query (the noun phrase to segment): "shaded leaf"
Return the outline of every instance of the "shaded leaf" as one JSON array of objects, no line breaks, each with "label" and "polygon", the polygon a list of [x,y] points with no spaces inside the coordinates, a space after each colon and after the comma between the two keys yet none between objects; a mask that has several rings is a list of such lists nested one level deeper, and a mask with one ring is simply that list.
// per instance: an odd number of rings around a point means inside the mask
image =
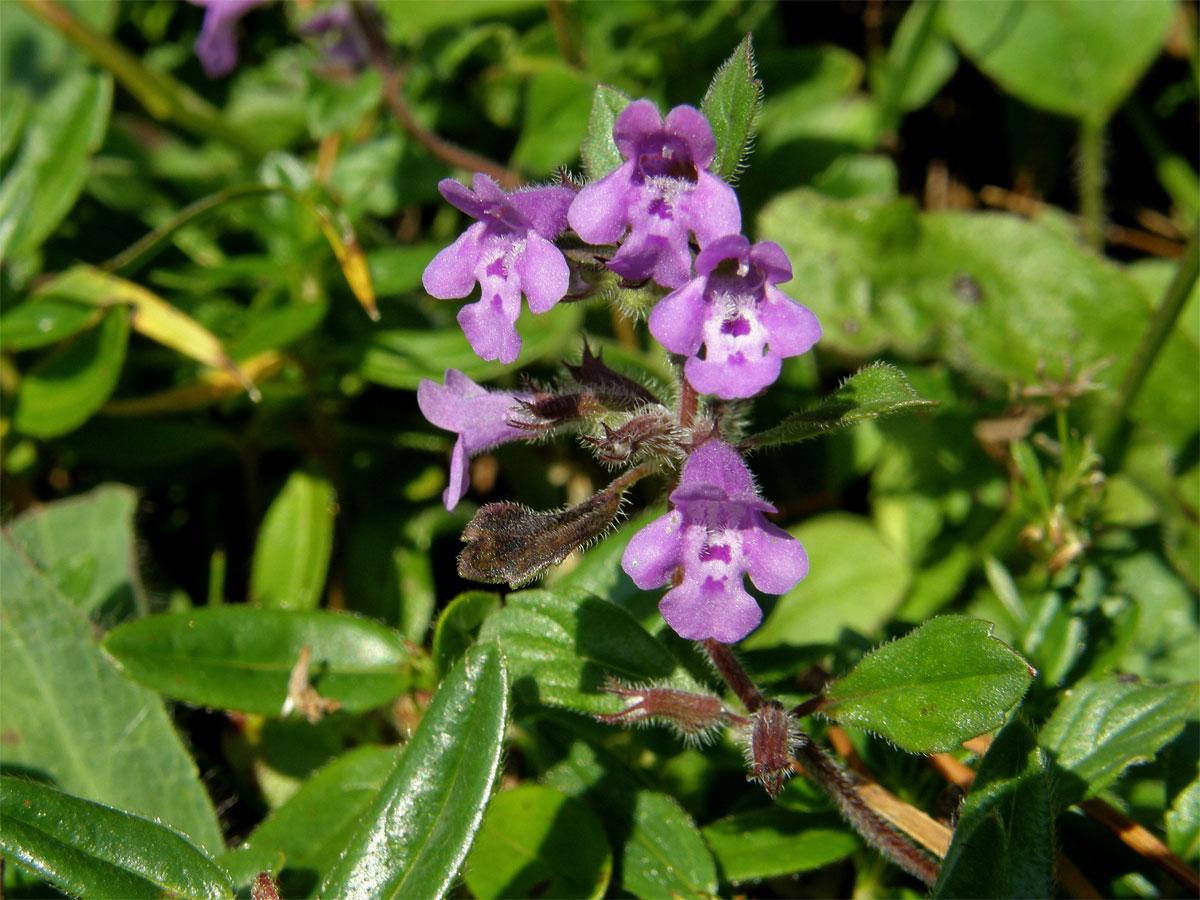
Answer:
[{"label": "shaded leaf", "polygon": [[334,490],[328,479],[301,470],[293,472],[267,511],[256,543],[251,573],[251,601],[260,605],[284,609],[311,610],[319,605],[323,592],[332,550],[336,501]]},{"label": "shaded leaf", "polygon": [[1054,897],[1054,785],[1050,759],[1045,750],[1039,747],[1029,726],[1018,718],[1005,727],[990,746],[965,801],[934,892],[934,897]]},{"label": "shaded leaf", "polygon": [[451,886],[476,834],[499,770],[508,710],[508,676],[502,654],[495,646],[482,645],[471,649],[440,685],[399,762],[322,887],[321,895],[347,898],[442,897]]},{"label": "shaded leaf", "polygon": [[1020,655],[992,635],[992,623],[956,615],[934,618],[902,638],[883,645],[867,655],[827,689],[821,711],[844,724],[871,730],[909,752],[930,753],[957,749],[963,741],[999,727],[1028,689],[1034,673]]},{"label": "shaded leaf", "polygon": [[464,879],[474,898],[552,897],[557,898],[599,898],[605,895],[612,869],[612,855],[600,821],[587,805],[554,789],[536,784],[524,784],[493,797],[467,860]]},{"label": "shaded leaf", "polygon": [[7,771],[23,770],[54,782],[65,791],[158,821],[180,831],[205,850],[216,851],[223,846],[217,820],[192,758],[185,751],[158,696],[122,677],[99,650],[88,618],[4,535],[0,537],[0,591],[4,627],[0,629],[0,657],[4,662],[4,676],[0,680],[0,762]]},{"label": "shaded leaf", "polygon": [[216,900],[233,897],[233,886],[228,875],[207,856],[179,834],[162,825],[113,808],[65,794],[44,785],[0,775],[0,814],[4,822],[0,845],[4,857],[28,867],[68,893],[86,897],[156,898],[164,896],[193,900]]},{"label": "shaded leaf", "polygon": [[304,647],[311,648],[310,679],[321,697],[338,701],[351,713],[382,705],[405,691],[410,681],[409,656],[399,636],[383,625],[367,619],[325,611],[290,611],[237,605],[210,607],[149,617],[113,629],[104,640],[104,647],[132,678],[169,696],[201,705],[278,716],[286,698],[289,676]]},{"label": "shaded leaf", "polygon": [[616,118],[633,99],[621,90],[602,84],[596,87],[588,120],[587,134],[581,146],[580,151],[585,174],[591,181],[597,181],[622,164],[624,160],[613,139],[612,133]]},{"label": "shaded leaf", "polygon": [[93,327],[103,315],[102,311],[74,302],[50,296],[33,296],[15,306],[9,306],[0,317],[0,347],[6,350],[22,350],[36,348],[53,344],[86,328]]},{"label": "shaded leaf", "polygon": [[532,590],[509,595],[503,608],[492,614],[483,625],[478,640],[498,642],[506,654],[516,696],[530,703],[564,707],[588,714],[617,713],[624,705],[615,695],[599,692],[608,674],[630,683],[653,680],[678,689],[695,692],[701,689],[667,648],[646,632],[626,611],[613,604],[578,591],[560,592]]},{"label": "shaded leaf", "polygon": [[752,147],[759,113],[762,105],[762,83],[755,76],[756,68],[751,35],[747,34],[730,57],[718,69],[703,99],[701,110],[713,128],[717,150],[709,171],[726,181],[732,180],[744,165]]},{"label": "shaded leaf", "polygon": [[861,847],[862,842],[837,815],[829,812],[805,812],[774,805],[767,808],[732,814],[705,826],[702,833],[716,860],[723,882],[736,883],[803,872],[822,867],[845,857]]},{"label": "shaded leaf", "polygon": [[85,422],[101,407],[115,388],[124,362],[129,333],[130,316],[128,310],[119,308],[108,311],[97,326],[75,336],[52,350],[35,364],[21,380],[13,420],[16,430],[35,437],[50,438],[69,432]]},{"label": "shaded leaf", "polygon": [[500,597],[498,593],[482,591],[469,591],[458,595],[444,608],[438,619],[433,638],[432,654],[439,677],[443,677],[474,642],[484,621],[500,606]]},{"label": "shaded leaf", "polygon": [[848,378],[831,394],[809,410],[794,414],[773,428],[747,438],[742,445],[748,448],[770,447],[805,440],[837,429],[908,410],[931,409],[939,405],[937,401],[924,399],[912,388],[903,372],[890,365],[877,363],[862,369]]},{"label": "shaded leaf", "polygon": [[1196,716],[1197,683],[1160,685],[1126,682],[1118,677],[1098,681],[1082,680],[1071,688],[1040,732],[1038,740],[1063,772],[1054,796],[1060,810],[1102,790],[1116,780],[1129,765],[1146,762],[1181,731],[1187,718]]}]

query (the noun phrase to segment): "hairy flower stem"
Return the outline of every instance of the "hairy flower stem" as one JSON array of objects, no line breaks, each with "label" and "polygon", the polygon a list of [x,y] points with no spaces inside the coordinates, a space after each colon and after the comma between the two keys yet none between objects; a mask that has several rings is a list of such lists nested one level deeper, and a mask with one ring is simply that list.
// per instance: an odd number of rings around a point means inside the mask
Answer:
[{"label": "hairy flower stem", "polygon": [[888,859],[928,885],[934,884],[939,876],[940,865],[911,843],[907,837],[868,805],[857,792],[849,776],[834,759],[807,739],[796,744],[796,755],[808,776],[830,796],[850,824],[874,847]]},{"label": "hairy flower stem", "polygon": [[709,656],[714,666],[732,690],[739,698],[749,712],[754,713],[763,705],[764,698],[727,645],[710,638],[700,642]]}]

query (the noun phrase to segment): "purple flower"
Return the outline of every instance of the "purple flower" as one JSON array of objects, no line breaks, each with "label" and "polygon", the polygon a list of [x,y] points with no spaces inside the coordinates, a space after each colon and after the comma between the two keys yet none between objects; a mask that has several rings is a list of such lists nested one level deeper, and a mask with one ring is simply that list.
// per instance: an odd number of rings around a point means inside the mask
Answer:
[{"label": "purple flower", "polygon": [[706,170],[715,156],[716,145],[711,126],[700,112],[691,106],[675,106],[663,121],[653,102],[643,99],[631,103],[617,118],[612,136],[626,162],[600,180],[582,189],[569,210],[570,225],[585,242],[593,244],[617,243],[630,230],[608,267],[630,282],[651,277],[663,287],[674,288],[686,283],[692,271],[688,232],[694,233],[701,247],[722,236],[741,232],[741,217],[737,197],[731,187]]},{"label": "purple flower", "polygon": [[452,511],[469,487],[469,458],[477,453],[503,443],[529,437],[529,430],[510,424],[511,412],[519,409],[521,400],[531,400],[532,394],[490,391],[475,383],[460,371],[449,369],[445,371],[444,386],[425,378],[418,385],[417,400],[422,413],[431,424],[459,434],[451,458],[449,485],[442,495],[446,509]]},{"label": "purple flower", "polygon": [[[325,58],[332,63],[355,69],[360,68],[369,62],[371,52],[370,41],[349,2],[330,7],[306,20],[299,28],[300,33],[318,38],[321,42]],[[382,31],[382,21],[378,10],[368,3],[360,6],[363,14]]]},{"label": "purple flower", "polygon": [[669,626],[683,638],[693,640],[714,639],[723,643],[734,643],[749,634],[761,621],[762,611],[744,588],[743,575],[748,574],[758,590],[778,594],[792,589],[808,572],[808,558],[800,542],[764,518],[763,513],[777,510],[758,496],[753,480],[738,451],[715,437],[694,450],[684,465],[680,482],[669,498],[675,508],[635,534],[622,555],[622,567],[640,589],[652,589],[669,583],[678,566],[682,566],[682,581],[665,594],[658,608]]},{"label": "purple flower", "polygon": [[571,186],[529,189],[506,194],[490,177],[477,173],[472,182],[474,192],[450,178],[439,182],[439,190],[448,202],[477,220],[450,246],[441,251],[423,272],[423,285],[429,294],[440,299],[465,298],[479,283],[481,299],[462,308],[457,318],[474,351],[484,360],[496,360],[508,365],[517,359],[522,343],[514,325],[520,313],[520,298],[523,291],[534,314],[547,312],[568,292],[569,270],[564,256],[552,242],[566,227],[566,211],[576,193]]},{"label": "purple flower", "polygon": [[206,9],[200,33],[194,45],[195,51],[208,77],[217,78],[230,72],[237,64],[237,23],[248,11],[270,0],[189,0],[193,5],[202,6]]},{"label": "purple flower", "polygon": [[[768,240],[751,246],[743,235],[727,235],[706,246],[696,257],[696,277],[661,300],[649,315],[649,330],[668,351],[690,357],[685,364],[686,379],[699,392],[727,399],[751,397],[778,379],[784,358],[807,352],[821,336],[821,328],[814,314],[773,286],[792,279],[791,264],[780,246]],[[698,354],[702,345],[706,348],[702,359]],[[737,265],[721,265],[731,259]]]}]

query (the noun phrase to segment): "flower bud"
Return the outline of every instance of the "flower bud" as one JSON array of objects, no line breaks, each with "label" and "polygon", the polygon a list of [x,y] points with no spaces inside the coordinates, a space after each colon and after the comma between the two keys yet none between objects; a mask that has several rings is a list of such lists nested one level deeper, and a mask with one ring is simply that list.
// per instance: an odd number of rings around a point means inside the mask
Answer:
[{"label": "flower bud", "polygon": [[755,714],[746,735],[745,757],[751,772],[749,780],[760,782],[773,799],[781,792],[784,781],[794,773],[793,747],[807,739],[800,733],[795,721],[778,701],[770,699]]},{"label": "flower bud", "polygon": [[596,715],[598,720],[611,724],[637,725],[654,724],[664,725],[673,729],[689,744],[706,744],[714,737],[717,731],[725,722],[726,715],[720,700],[716,696],[696,694],[658,686],[627,686],[610,677],[604,690],[628,700],[630,705],[618,713]]}]

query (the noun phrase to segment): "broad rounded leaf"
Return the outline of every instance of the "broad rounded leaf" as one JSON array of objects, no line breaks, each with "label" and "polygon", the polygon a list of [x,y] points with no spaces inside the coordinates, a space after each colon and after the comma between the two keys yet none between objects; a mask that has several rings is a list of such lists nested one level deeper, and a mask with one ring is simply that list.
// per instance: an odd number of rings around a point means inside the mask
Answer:
[{"label": "broad rounded leaf", "polygon": [[9,776],[0,776],[0,817],[4,822],[0,837],[0,850],[5,858],[23,864],[72,895],[87,897],[153,898],[169,896],[187,900],[221,900],[233,897],[233,886],[228,875],[183,836],[162,825],[116,809],[59,792],[53,788]]},{"label": "broad rounded leaf", "polygon": [[703,827],[702,833],[716,860],[723,880],[736,885],[742,882],[803,872],[822,867],[845,857],[859,848],[863,843],[842,819],[832,812],[805,812],[774,805],[767,808],[733,814]]},{"label": "broad rounded leaf", "polygon": [[958,616],[945,616],[931,620],[914,631],[871,652],[828,688],[821,711],[845,724],[875,732],[904,749],[918,754],[956,750],[964,741],[1003,725],[1006,713],[1021,700],[1030,685],[1034,672],[1020,655],[992,635],[992,623]]},{"label": "broad rounded leaf", "polygon": [[496,641],[505,651],[517,696],[527,702],[568,708],[587,714],[612,713],[624,708],[622,699],[599,690],[609,675],[627,682],[654,681],[668,683],[675,688],[694,692],[701,690],[669,650],[649,634],[622,608],[582,592],[531,590],[508,596],[504,607],[489,616],[480,633],[480,641]]},{"label": "broad rounded leaf", "polygon": [[587,805],[552,788],[534,784],[526,784],[493,797],[466,863],[464,878],[472,894],[480,899],[516,897],[599,898],[604,895],[612,870],[612,857],[605,832],[596,816]]},{"label": "broad rounded leaf", "polygon": [[478,830],[499,769],[508,709],[509,680],[502,653],[495,646],[481,645],[471,649],[442,682],[396,767],[323,885],[320,895],[355,900],[408,897],[440,898],[449,890]]},{"label": "broad rounded leaf", "polygon": [[105,314],[99,324],[52,349],[21,380],[13,420],[18,431],[36,437],[47,438],[63,434],[76,428],[97,412],[115,389],[124,361],[129,336],[130,314],[127,308],[113,308]]},{"label": "broad rounded leaf", "polygon": [[251,597],[253,602],[266,606],[292,610],[312,610],[319,605],[324,588],[332,548],[336,499],[333,487],[327,479],[298,469],[290,477],[267,511],[254,552],[251,579]]},{"label": "broad rounded leaf", "polygon": [[1097,3],[1086,0],[1042,0],[1032,3],[1021,0],[994,0],[986,3],[952,0],[945,9],[945,25],[964,53],[1008,92],[1032,105],[1051,112],[1079,117],[1107,118],[1128,93],[1157,54],[1176,6],[1169,2]]},{"label": "broad rounded leaf", "polygon": [[410,682],[409,657],[400,637],[375,621],[324,611],[297,612],[242,606],[219,606],[149,617],[117,627],[105,638],[104,647],[132,678],[168,696],[201,705],[278,716],[287,696],[288,678],[304,647],[311,648],[310,681],[322,697],[339,701],[349,711],[361,711],[384,704],[404,691]]}]

